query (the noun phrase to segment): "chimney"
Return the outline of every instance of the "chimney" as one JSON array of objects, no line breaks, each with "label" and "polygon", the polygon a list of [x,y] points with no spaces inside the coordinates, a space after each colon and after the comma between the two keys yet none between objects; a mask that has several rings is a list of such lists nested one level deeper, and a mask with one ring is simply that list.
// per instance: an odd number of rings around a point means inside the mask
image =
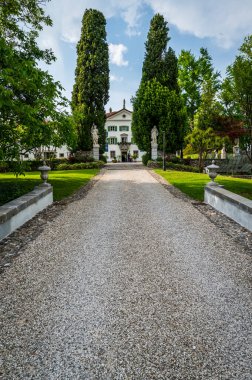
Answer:
[{"label": "chimney", "polygon": [[109,111],[111,114],[112,112],[112,108],[110,106]]}]

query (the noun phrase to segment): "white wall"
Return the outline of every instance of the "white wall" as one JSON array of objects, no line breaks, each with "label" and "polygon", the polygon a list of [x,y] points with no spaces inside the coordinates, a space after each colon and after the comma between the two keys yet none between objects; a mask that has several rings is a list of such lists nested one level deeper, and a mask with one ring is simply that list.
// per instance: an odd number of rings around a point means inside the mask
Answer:
[{"label": "white wall", "polygon": [[[115,114],[108,117],[105,124],[105,128],[107,133],[107,138],[117,138],[117,144],[108,144],[108,151],[104,153],[107,155],[108,162],[112,161],[111,155],[110,151],[115,151],[115,156],[117,159],[121,159],[121,152],[120,148],[118,144],[122,141],[122,135],[127,135],[127,141],[130,143],[128,153],[129,151],[131,158],[134,152],[134,151],[138,151],[138,159],[135,161],[142,161],[142,156],[145,152],[139,150],[138,146],[132,142],[132,133],[131,128],[132,116],[132,112],[125,109],[122,109]],[[128,126],[130,131],[120,131],[120,126]],[[115,126],[117,127],[117,131],[108,131],[108,127]]]}]

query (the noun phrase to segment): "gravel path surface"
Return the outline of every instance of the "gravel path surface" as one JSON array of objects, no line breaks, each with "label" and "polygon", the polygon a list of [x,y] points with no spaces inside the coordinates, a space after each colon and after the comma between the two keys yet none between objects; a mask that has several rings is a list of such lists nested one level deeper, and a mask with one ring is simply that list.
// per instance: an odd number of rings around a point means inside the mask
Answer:
[{"label": "gravel path surface", "polygon": [[28,245],[26,249],[1,276],[1,379],[38,379],[42,380],[67,379],[177,379],[252,380],[252,290],[251,269],[252,258],[241,251],[239,246],[189,203],[175,197],[167,191],[145,170],[112,170],[106,172],[84,198],[67,205],[58,216],[45,226],[44,232]]}]

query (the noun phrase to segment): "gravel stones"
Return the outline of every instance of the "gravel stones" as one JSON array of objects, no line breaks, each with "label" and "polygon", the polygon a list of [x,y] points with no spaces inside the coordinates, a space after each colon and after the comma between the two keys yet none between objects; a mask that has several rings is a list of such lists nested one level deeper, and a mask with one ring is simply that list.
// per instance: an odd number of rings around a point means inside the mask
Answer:
[{"label": "gravel stones", "polygon": [[252,378],[251,293],[251,257],[245,249],[241,250],[240,245],[214,224],[189,202],[175,197],[163,187],[145,170],[112,170],[106,172],[90,191],[82,198],[66,205],[50,223],[45,225],[43,232],[27,244],[22,253],[1,276],[2,312],[1,322],[2,336],[1,351],[3,360],[2,379],[228,379],[248,380]]}]

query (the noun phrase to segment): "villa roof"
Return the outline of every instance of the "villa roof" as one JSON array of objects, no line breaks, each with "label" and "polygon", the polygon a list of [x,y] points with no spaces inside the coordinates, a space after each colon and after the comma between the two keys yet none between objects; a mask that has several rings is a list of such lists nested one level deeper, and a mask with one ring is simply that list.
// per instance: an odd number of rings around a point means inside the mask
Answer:
[{"label": "villa roof", "polygon": [[123,108],[118,111],[115,111],[106,113],[106,118],[108,118],[115,115],[116,114],[117,114],[123,111],[127,111],[127,112],[131,113],[133,112],[125,108]]}]

